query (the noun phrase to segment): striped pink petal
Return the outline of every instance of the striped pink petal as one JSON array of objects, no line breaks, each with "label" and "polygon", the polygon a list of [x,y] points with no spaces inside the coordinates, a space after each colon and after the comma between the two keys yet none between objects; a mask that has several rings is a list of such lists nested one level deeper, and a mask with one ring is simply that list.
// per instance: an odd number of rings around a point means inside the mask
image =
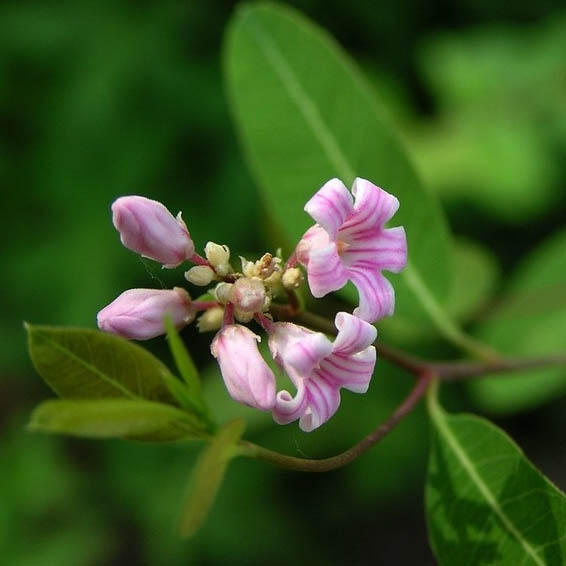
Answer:
[{"label": "striped pink petal", "polygon": [[395,305],[395,297],[394,290],[390,282],[378,271],[351,268],[348,271],[350,278],[358,290],[359,296],[359,306],[352,312],[357,316],[366,321],[372,322],[393,314]]},{"label": "striped pink petal", "polygon": [[279,322],[274,324],[269,339],[269,347],[274,359],[289,375],[296,386],[299,379],[309,375],[325,356],[329,355],[332,350],[332,344],[324,334],[312,331],[292,323]]},{"label": "striped pink petal", "polygon": [[341,225],[340,232],[340,236],[349,239],[362,239],[371,233],[373,233],[391,219],[399,207],[399,202],[397,198],[365,179],[358,178],[354,181],[352,192],[355,196],[354,213],[350,218]]},{"label": "striped pink petal", "polygon": [[344,222],[353,212],[352,196],[343,183],[339,179],[335,178],[327,182],[305,205],[304,210],[321,226],[327,231],[331,239],[335,239],[339,228]]},{"label": "striped pink petal", "polygon": [[397,273],[401,271],[406,266],[407,258],[407,245],[405,231],[403,227],[397,227],[377,231],[376,235],[362,240],[354,241],[342,252],[341,257],[343,262],[347,269],[352,268],[374,270],[385,270]]},{"label": "striped pink petal", "polygon": [[405,232],[403,227],[385,228],[384,224],[390,220],[399,207],[399,201],[392,195],[365,179],[357,178],[354,182],[352,190],[355,200],[352,207],[351,197],[342,183],[334,179],[325,184],[308,202],[305,209],[318,223],[306,232],[296,248],[297,259],[307,269],[307,277],[311,293],[318,298],[342,288],[350,279],[358,289],[361,303],[354,313],[370,323],[382,317],[392,315],[395,303],[393,287],[381,274],[382,269],[399,273],[407,264],[407,245]]},{"label": "striped pink petal", "polygon": [[336,412],[340,403],[340,396],[338,387],[321,376],[316,374],[305,380],[306,393],[308,400],[308,406],[299,420],[299,427],[306,432],[310,432],[318,428],[332,417]]},{"label": "striped pink petal", "polygon": [[332,352],[343,356],[352,355],[365,349],[375,341],[377,336],[377,331],[374,326],[357,317],[345,312],[338,312],[335,318],[335,325],[338,330],[338,334],[333,345]]},{"label": "striped pink petal", "polygon": [[291,323],[274,323],[269,340],[269,346],[275,361],[287,372],[297,390],[294,398],[286,389],[278,393],[273,411],[274,420],[280,424],[286,424],[298,419],[300,428],[307,432],[318,428],[334,415],[340,405],[340,388],[344,388],[360,393],[367,391],[376,361],[376,350],[372,344],[376,336],[376,330],[373,326],[350,314],[343,312],[337,314],[335,321],[339,334],[333,344],[323,335]]},{"label": "striped pink petal", "polygon": [[348,280],[348,276],[337,250],[336,243],[330,243],[328,246],[321,248],[311,250],[309,262],[307,268],[307,275],[310,290],[314,297],[320,298],[331,292],[342,288]]}]

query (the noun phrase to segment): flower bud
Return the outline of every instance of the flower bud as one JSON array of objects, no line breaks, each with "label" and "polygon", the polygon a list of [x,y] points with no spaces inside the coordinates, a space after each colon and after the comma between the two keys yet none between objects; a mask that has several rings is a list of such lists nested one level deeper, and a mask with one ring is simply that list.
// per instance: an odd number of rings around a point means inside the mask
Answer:
[{"label": "flower bud", "polygon": [[211,345],[211,352],[218,361],[224,381],[229,393],[234,400],[261,410],[271,410],[275,403],[276,385],[275,376],[260,354],[256,344],[261,338],[245,327],[237,324],[232,324],[225,327],[218,332]]},{"label": "flower bud", "polygon": [[167,268],[175,267],[192,256],[194,252],[194,245],[186,226],[181,217],[181,213],[175,218],[162,203],[139,196],[128,196],[118,198],[112,205],[114,227],[119,231],[122,244],[126,247],[146,257],[162,263]]},{"label": "flower bud", "polygon": [[206,286],[214,279],[215,275],[213,269],[208,266],[202,265],[198,265],[200,266],[195,266],[186,271],[184,275],[186,280],[195,285],[200,286]]},{"label": "flower bud", "polygon": [[258,312],[262,311],[265,299],[265,287],[259,279],[239,278],[232,286],[229,293],[229,299],[235,306],[238,311],[250,313]]},{"label": "flower bud", "polygon": [[222,304],[227,304],[230,300],[230,291],[233,285],[234,284],[222,282],[216,286],[215,291],[215,295],[218,302]]},{"label": "flower bud", "polygon": [[222,325],[224,314],[224,310],[221,306],[217,306],[209,309],[202,314],[197,320],[197,326],[200,333],[218,330]]},{"label": "flower bud", "polygon": [[182,288],[176,287],[172,290],[138,289],[131,289],[124,292],[98,313],[97,320],[99,328],[105,332],[136,340],[146,340],[165,333],[163,320],[166,313],[170,316],[176,328],[181,328],[192,321],[196,314],[192,309],[190,295]]},{"label": "flower bud", "polygon": [[298,288],[303,280],[303,276],[301,270],[295,267],[287,269],[283,274],[282,281],[283,287],[288,290],[293,290]]},{"label": "flower bud", "polygon": [[230,258],[230,251],[228,247],[224,245],[220,245],[213,242],[208,242],[205,247],[205,253],[206,257],[212,266],[216,267],[228,263]]}]

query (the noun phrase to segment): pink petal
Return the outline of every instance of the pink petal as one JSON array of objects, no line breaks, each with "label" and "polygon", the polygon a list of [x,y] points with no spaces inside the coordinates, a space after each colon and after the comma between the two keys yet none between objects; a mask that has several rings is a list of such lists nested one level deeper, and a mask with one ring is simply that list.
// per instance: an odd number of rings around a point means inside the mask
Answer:
[{"label": "pink petal", "polygon": [[395,304],[395,299],[394,290],[391,284],[381,273],[369,270],[349,268],[348,273],[350,278],[359,291],[359,307],[354,310],[353,314],[368,322],[373,322],[383,317],[393,315]]},{"label": "pink petal", "polygon": [[327,231],[331,239],[335,240],[339,228],[344,222],[354,211],[351,194],[339,179],[335,178],[327,182],[323,186],[305,205],[304,210],[321,226]]},{"label": "pink petal", "polygon": [[338,409],[340,402],[340,397],[338,387],[328,381],[320,375],[315,374],[304,383],[307,390],[308,406],[305,412],[298,422],[300,427],[304,432],[309,432],[319,427],[332,417]]},{"label": "pink petal", "polygon": [[383,227],[386,222],[391,219],[399,207],[399,203],[398,199],[365,179],[357,178],[354,182],[352,191],[355,196],[354,213],[342,226],[340,229],[339,237],[349,242],[366,239],[371,234],[375,234],[378,229]]},{"label": "pink petal", "polygon": [[352,355],[365,349],[375,341],[377,336],[377,331],[375,327],[358,317],[345,312],[339,312],[335,318],[335,325],[338,330],[338,334],[333,345],[332,352],[343,356],[348,355]]},{"label": "pink petal", "polygon": [[388,270],[397,273],[401,271],[406,265],[407,259],[407,243],[404,228],[400,227],[396,227],[379,231],[377,235],[369,237],[363,240],[355,241],[344,250],[341,255],[344,265],[348,268],[352,267],[354,268],[374,270]]},{"label": "pink petal", "polygon": [[314,368],[319,364],[321,359],[330,354],[332,350],[332,344],[324,334],[312,331],[292,323],[275,323],[269,339],[269,346],[272,354],[277,363],[286,370],[297,387],[299,378],[308,377]]},{"label": "pink petal", "polygon": [[342,288],[346,283],[348,279],[348,275],[345,270],[340,257],[337,251],[337,247],[335,243],[331,244],[323,248],[311,250],[307,271],[309,287],[313,296],[317,298],[322,297],[331,292]]},{"label": "pink petal", "polygon": [[287,424],[296,420],[303,416],[307,407],[307,401],[306,390],[301,379],[297,386],[297,392],[294,398],[287,390],[280,391],[277,395],[273,412],[273,417],[276,423],[281,424]]},{"label": "pink petal", "polygon": [[315,372],[326,378],[329,382],[334,383],[337,388],[342,387],[357,393],[366,393],[375,367],[376,359],[376,350],[374,346],[369,346],[362,351],[352,355],[344,356],[333,354],[327,357],[320,363],[320,368]]},{"label": "pink petal", "polygon": [[328,233],[320,225],[314,225],[306,231],[296,247],[296,253],[298,261],[305,267],[308,265],[310,257],[311,250],[326,247],[331,243]]}]

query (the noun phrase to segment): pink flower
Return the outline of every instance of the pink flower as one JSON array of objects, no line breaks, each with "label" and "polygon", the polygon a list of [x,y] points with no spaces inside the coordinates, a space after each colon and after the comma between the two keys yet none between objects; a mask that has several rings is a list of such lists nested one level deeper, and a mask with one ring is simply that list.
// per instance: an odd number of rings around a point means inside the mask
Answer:
[{"label": "pink flower", "polygon": [[124,292],[97,314],[98,327],[103,331],[131,339],[146,340],[165,333],[163,321],[165,315],[168,314],[177,328],[181,328],[192,321],[195,317],[195,313],[191,305],[191,299],[189,295],[184,289],[176,287],[172,290],[138,289],[131,289]]},{"label": "pink flower", "polygon": [[238,324],[231,324],[224,327],[217,333],[211,345],[211,352],[218,361],[224,381],[229,393],[234,400],[261,410],[271,410],[275,404],[276,383],[274,374],[259,353],[257,345],[261,338],[245,327]]},{"label": "pink flower", "polygon": [[306,203],[305,210],[317,223],[304,234],[296,249],[298,261],[306,267],[309,286],[313,295],[318,298],[341,288],[351,279],[359,293],[359,306],[353,313],[366,321],[372,322],[393,313],[395,304],[394,290],[388,280],[381,274],[381,269],[399,273],[407,263],[407,246],[404,227],[384,228],[384,224],[393,217],[400,204],[395,197],[365,179],[357,178],[354,182],[352,190],[355,200],[353,204],[351,194],[339,179],[331,179]]},{"label": "pink flower", "polygon": [[194,253],[194,245],[187,228],[179,213],[176,219],[162,203],[139,196],[127,196],[118,198],[112,205],[114,227],[120,232],[121,241],[124,246],[146,257],[162,263],[166,268],[176,267],[184,261],[190,259]]},{"label": "pink flower", "polygon": [[274,420],[280,424],[286,424],[298,419],[300,428],[307,432],[316,429],[334,415],[340,403],[340,387],[358,393],[367,392],[376,361],[376,348],[372,346],[377,334],[375,327],[357,317],[344,312],[336,314],[335,323],[338,330],[337,338],[332,344],[324,334],[317,333],[292,323],[275,323],[269,339],[270,350],[276,362],[286,371],[297,390],[294,397],[286,390],[280,391],[277,395],[273,412]]}]

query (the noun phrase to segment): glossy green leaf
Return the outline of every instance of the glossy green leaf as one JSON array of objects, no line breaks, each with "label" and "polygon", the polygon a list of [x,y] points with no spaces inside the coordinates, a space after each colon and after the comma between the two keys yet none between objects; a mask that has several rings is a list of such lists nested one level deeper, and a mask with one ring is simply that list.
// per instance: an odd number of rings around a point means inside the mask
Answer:
[{"label": "glossy green leaf", "polygon": [[446,566],[515,565],[560,566],[566,562],[566,497],[529,462],[521,451],[505,433],[484,419],[469,415],[448,415],[431,396],[429,406],[433,424],[432,444],[426,488],[426,512],[431,543],[439,564]]},{"label": "glossy green leaf", "polygon": [[398,312],[414,319],[431,317],[444,333],[458,342],[462,342],[460,332],[441,308],[449,283],[446,225],[436,201],[422,186],[398,140],[385,121],[369,87],[357,68],[330,36],[296,11],[279,4],[246,5],[238,9],[230,25],[225,45],[225,71],[229,93],[241,139],[253,173],[261,189],[269,214],[287,239],[287,244],[294,245],[312,221],[302,210],[305,203],[324,182],[333,177],[339,177],[349,186],[356,176],[368,178],[397,196],[402,204],[392,223],[406,226],[409,245],[409,265],[400,277],[390,276],[396,288]]},{"label": "glossy green leaf", "polygon": [[200,420],[185,412],[166,404],[142,400],[122,399],[99,399],[95,400],[53,400],[42,403],[32,413],[28,429],[35,432],[58,433],[91,438],[130,437],[140,440],[172,440],[198,438],[204,438]]},{"label": "glossy green leaf", "polygon": [[26,324],[31,358],[37,371],[54,391],[63,398],[75,398],[79,399],[121,397],[159,401],[171,404],[176,403],[165,382],[165,376],[171,375],[167,367],[150,353],[134,343],[118,337],[94,330],[43,326]]},{"label": "glossy green leaf", "polygon": [[170,382],[170,386],[172,386],[174,393],[184,406],[193,410],[199,414],[208,418],[208,412],[203,395],[199,373],[194,363],[170,317],[166,316],[164,322],[167,332],[167,340],[177,368],[187,387],[179,387],[180,384]]},{"label": "glossy green leaf", "polygon": [[[498,348],[502,353],[519,357],[542,356],[549,354],[566,353],[566,231],[561,230],[525,259],[511,280],[503,299],[491,309],[485,321],[479,330],[482,339]],[[508,376],[493,375],[469,383],[470,392],[481,409],[502,413],[508,413],[533,407],[558,396],[566,396],[566,366],[531,370]]]},{"label": "glossy green leaf", "polygon": [[222,427],[200,456],[195,466],[189,483],[187,498],[180,518],[179,527],[180,534],[185,537],[193,536],[203,524],[219,490],[229,462],[236,456],[236,446],[244,432],[245,422],[240,419],[231,422]]}]

